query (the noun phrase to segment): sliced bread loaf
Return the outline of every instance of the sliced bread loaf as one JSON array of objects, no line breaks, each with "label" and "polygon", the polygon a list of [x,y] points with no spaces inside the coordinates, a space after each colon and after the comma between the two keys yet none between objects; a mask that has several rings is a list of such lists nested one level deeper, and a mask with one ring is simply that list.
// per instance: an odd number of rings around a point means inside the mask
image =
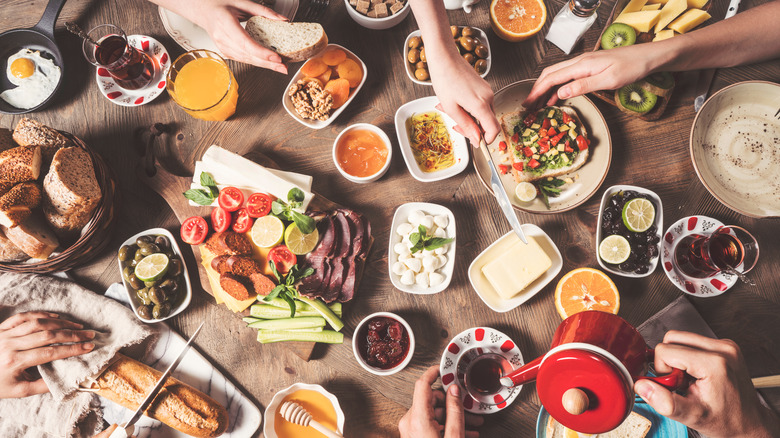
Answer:
[{"label": "sliced bread loaf", "polygon": [[616,428],[608,432],[593,435],[579,434],[568,429],[556,421],[550,415],[546,427],[546,438],[568,438],[574,436],[589,436],[603,438],[643,438],[647,436],[652,426],[652,422],[645,417],[635,412],[631,412],[624,422]]},{"label": "sliced bread loaf", "polygon": [[23,251],[6,238],[6,236],[0,230],[0,262],[4,263],[11,262],[16,262],[26,260],[30,257]]},{"label": "sliced bread loaf", "polygon": [[60,240],[65,244],[70,243],[78,238],[82,229],[88,224],[92,216],[92,212],[82,211],[72,214],[59,214],[51,205],[48,200],[44,200],[43,205],[43,212],[46,220]]},{"label": "sliced bread loaf", "polygon": [[44,161],[47,165],[52,159],[58,149],[65,147],[73,146],[72,142],[58,131],[31,119],[23,118],[18,123],[13,133],[13,138],[20,146],[40,146]]},{"label": "sliced bread loaf", "polygon": [[322,26],[317,23],[293,23],[265,18],[265,17],[256,16],[249,19],[246,28],[247,32],[260,44],[278,53],[286,61],[297,62],[305,60],[315,55],[327,46],[328,38]]},{"label": "sliced bread loaf", "polygon": [[41,202],[41,191],[37,183],[33,182],[24,182],[14,186],[6,193],[0,197],[0,224],[9,228],[17,226],[31,214],[31,209],[38,207]]},{"label": "sliced bread loaf", "polygon": [[59,242],[53,232],[44,222],[37,213],[34,213],[22,223],[15,227],[11,228],[0,226],[0,229],[11,242],[30,257],[37,259],[47,259],[55,249],[59,246]]},{"label": "sliced bread loaf", "polygon": [[41,166],[41,149],[37,146],[20,146],[15,148],[0,152],[0,183],[9,184],[36,180],[40,174]]},{"label": "sliced bread loaf", "polygon": [[61,215],[76,216],[89,215],[98,204],[102,196],[95,174],[91,158],[87,152],[80,148],[73,147],[59,149],[54,155],[51,166],[43,182],[45,204],[51,207],[50,211]]}]

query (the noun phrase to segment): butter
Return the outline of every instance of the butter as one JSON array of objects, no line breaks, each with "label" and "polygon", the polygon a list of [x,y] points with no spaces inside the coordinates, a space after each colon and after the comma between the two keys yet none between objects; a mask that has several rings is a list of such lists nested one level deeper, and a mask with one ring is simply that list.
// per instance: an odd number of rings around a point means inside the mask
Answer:
[{"label": "butter", "polygon": [[527,246],[519,240],[482,267],[482,272],[499,296],[503,299],[510,299],[522,291],[530,284],[545,273],[552,265],[552,261],[534,238],[529,238]]}]

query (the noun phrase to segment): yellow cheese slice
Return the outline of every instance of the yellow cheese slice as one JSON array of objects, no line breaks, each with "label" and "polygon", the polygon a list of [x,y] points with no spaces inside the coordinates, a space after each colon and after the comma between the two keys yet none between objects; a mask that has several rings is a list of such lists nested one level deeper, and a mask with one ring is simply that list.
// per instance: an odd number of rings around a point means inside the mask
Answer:
[{"label": "yellow cheese slice", "polygon": [[646,4],[659,4],[664,5],[669,2],[667,1],[669,0],[648,0],[648,3]]},{"label": "yellow cheese slice", "polygon": [[546,272],[552,265],[552,261],[534,238],[529,238],[527,245],[518,240],[504,252],[482,267],[482,272],[501,298],[510,299],[522,291],[530,284]]},{"label": "yellow cheese slice", "polygon": [[655,4],[649,4],[641,8],[641,11],[650,11],[659,10],[662,6],[661,4],[657,3]]},{"label": "yellow cheese slice", "polygon": [[700,9],[690,9],[676,19],[668,25],[668,29],[682,34],[688,32],[701,24],[711,18],[710,14]]},{"label": "yellow cheese slice", "polygon": [[687,6],[689,9],[692,8],[696,8],[700,9],[704,7],[707,4],[708,0],[687,0]]},{"label": "yellow cheese slice", "polygon": [[647,3],[647,0],[631,0],[621,12],[621,14],[640,11],[639,10]]},{"label": "yellow cheese slice", "polygon": [[674,31],[670,29],[666,29],[657,33],[652,41],[659,41],[671,38],[675,35]]},{"label": "yellow cheese slice", "polygon": [[669,0],[667,4],[661,9],[659,18],[655,26],[655,33],[658,33],[684,12],[687,10],[687,0]]},{"label": "yellow cheese slice", "polygon": [[[658,21],[662,12],[663,11],[641,11],[624,14],[622,14],[614,21],[626,24],[634,28],[638,32],[649,32]],[[669,0],[674,1],[676,0]]]}]

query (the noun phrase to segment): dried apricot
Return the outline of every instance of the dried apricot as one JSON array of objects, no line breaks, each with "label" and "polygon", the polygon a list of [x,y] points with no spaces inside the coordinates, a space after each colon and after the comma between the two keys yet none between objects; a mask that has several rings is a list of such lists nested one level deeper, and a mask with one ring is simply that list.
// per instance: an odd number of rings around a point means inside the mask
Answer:
[{"label": "dried apricot", "polygon": [[363,79],[363,72],[361,67],[358,63],[351,59],[347,59],[338,65],[337,70],[339,77],[348,80],[351,88],[357,87]]},{"label": "dried apricot", "polygon": [[323,84],[327,83],[331,78],[331,77],[333,70],[329,67],[323,74],[317,77]]},{"label": "dried apricot", "polygon": [[343,78],[330,80],[325,86],[325,90],[331,93],[333,100],[333,109],[336,109],[340,107],[345,104],[349,96],[350,84],[348,80]]},{"label": "dried apricot", "polygon": [[330,66],[336,66],[343,62],[347,57],[346,53],[342,50],[337,48],[333,48],[326,51],[322,54],[322,59],[324,63]]},{"label": "dried apricot", "polygon": [[312,58],[304,64],[301,70],[302,74],[308,77],[316,77],[322,75],[327,69],[328,71],[328,66],[319,58]]}]

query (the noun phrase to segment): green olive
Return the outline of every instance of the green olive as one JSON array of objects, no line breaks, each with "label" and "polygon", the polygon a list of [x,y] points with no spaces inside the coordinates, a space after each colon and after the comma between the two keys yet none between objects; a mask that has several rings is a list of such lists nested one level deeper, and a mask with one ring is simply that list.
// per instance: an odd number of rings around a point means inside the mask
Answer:
[{"label": "green olive", "polygon": [[129,282],[130,275],[134,274],[134,270],[132,267],[128,266],[126,266],[122,271],[123,278],[127,281]]},{"label": "green olive", "polygon": [[132,247],[128,245],[125,245],[120,248],[118,252],[118,256],[119,260],[123,262],[127,261],[132,258],[132,257],[134,253]]},{"label": "green olive", "polygon": [[140,247],[139,251],[145,256],[161,252],[161,250],[157,245],[153,243],[149,243],[149,244]]},{"label": "green olive", "polygon": [[164,304],[155,305],[153,309],[152,314],[155,319],[159,319],[167,317],[171,311],[171,307],[169,303],[162,303]]},{"label": "green olive", "polygon": [[156,237],[154,242],[161,250],[165,251],[171,248],[171,246],[169,240],[166,236],[160,235]]},{"label": "green olive", "polygon": [[425,62],[427,63],[427,59],[425,49],[426,48],[422,47],[419,54],[420,61]]},{"label": "green olive", "polygon": [[429,73],[427,69],[418,69],[416,70],[415,71],[415,76],[417,80],[421,81],[425,81],[429,80]]},{"label": "green olive", "polygon": [[143,288],[143,289],[138,290],[137,289],[136,294],[139,300],[145,305],[149,305],[151,302],[147,288]]},{"label": "green olive", "polygon": [[137,312],[139,316],[143,319],[152,319],[153,315],[153,313],[150,306],[148,305],[142,305],[137,308]]},{"label": "green olive", "polygon": [[139,279],[134,275],[136,274],[131,274],[127,280],[127,281],[135,291],[143,288],[145,287],[144,282]]},{"label": "green olive", "polygon": [[128,266],[132,267],[133,269],[138,263],[138,261],[134,259],[132,259],[128,262]]},{"label": "green olive", "polygon": [[142,249],[138,249],[135,253],[134,256],[134,260],[138,262],[139,262],[146,256],[142,253]]},{"label": "green olive", "polygon": [[415,64],[415,69],[427,69],[427,63],[422,61],[419,62]]},{"label": "green olive", "polygon": [[145,287],[150,288],[158,285],[159,284],[159,280],[156,280],[152,281],[145,281],[144,283]]},{"label": "green olive", "polygon": [[136,239],[136,245],[140,246],[145,243],[150,243],[154,242],[152,236],[146,235],[142,236],[141,236]]},{"label": "green olive", "polygon": [[179,275],[183,272],[183,266],[182,261],[176,258],[172,258],[170,261],[169,267],[167,273],[169,275],[173,277],[175,277]]},{"label": "green olive", "polygon": [[470,27],[464,27],[461,32],[462,36],[475,37],[477,34],[476,30]]},{"label": "green olive", "polygon": [[453,38],[458,38],[461,32],[459,27],[454,25],[451,26],[451,31]]},{"label": "green olive", "polygon": [[462,55],[463,57],[468,63],[473,65],[475,63],[476,59],[476,58],[473,53],[468,52]]},{"label": "green olive", "polygon": [[410,38],[409,42],[408,43],[408,47],[411,49],[417,49],[423,45],[423,43],[421,37],[417,36]]},{"label": "green olive", "polygon": [[483,59],[479,59],[479,60],[475,62],[474,66],[475,70],[479,75],[484,74],[487,70],[487,65],[488,67],[487,61]]},{"label": "green olive", "polygon": [[414,64],[415,64],[420,61],[420,51],[416,49],[410,49],[407,54],[407,59],[409,63]]},{"label": "green olive", "polygon": [[166,280],[162,282],[159,286],[161,288],[166,290],[167,291],[173,292],[177,290],[178,289],[178,285],[176,280],[174,279],[166,279]]},{"label": "green olive", "polygon": [[465,50],[469,52],[473,51],[475,48],[477,44],[476,40],[474,38],[467,36],[462,36],[458,41],[460,46]]},{"label": "green olive", "polygon": [[488,57],[489,53],[488,49],[485,45],[481,44],[479,44],[475,47],[474,52],[474,54],[478,57],[484,59]]},{"label": "green olive", "polygon": [[168,300],[168,295],[165,290],[160,287],[154,287],[149,288],[149,299],[154,303],[160,305]]}]

